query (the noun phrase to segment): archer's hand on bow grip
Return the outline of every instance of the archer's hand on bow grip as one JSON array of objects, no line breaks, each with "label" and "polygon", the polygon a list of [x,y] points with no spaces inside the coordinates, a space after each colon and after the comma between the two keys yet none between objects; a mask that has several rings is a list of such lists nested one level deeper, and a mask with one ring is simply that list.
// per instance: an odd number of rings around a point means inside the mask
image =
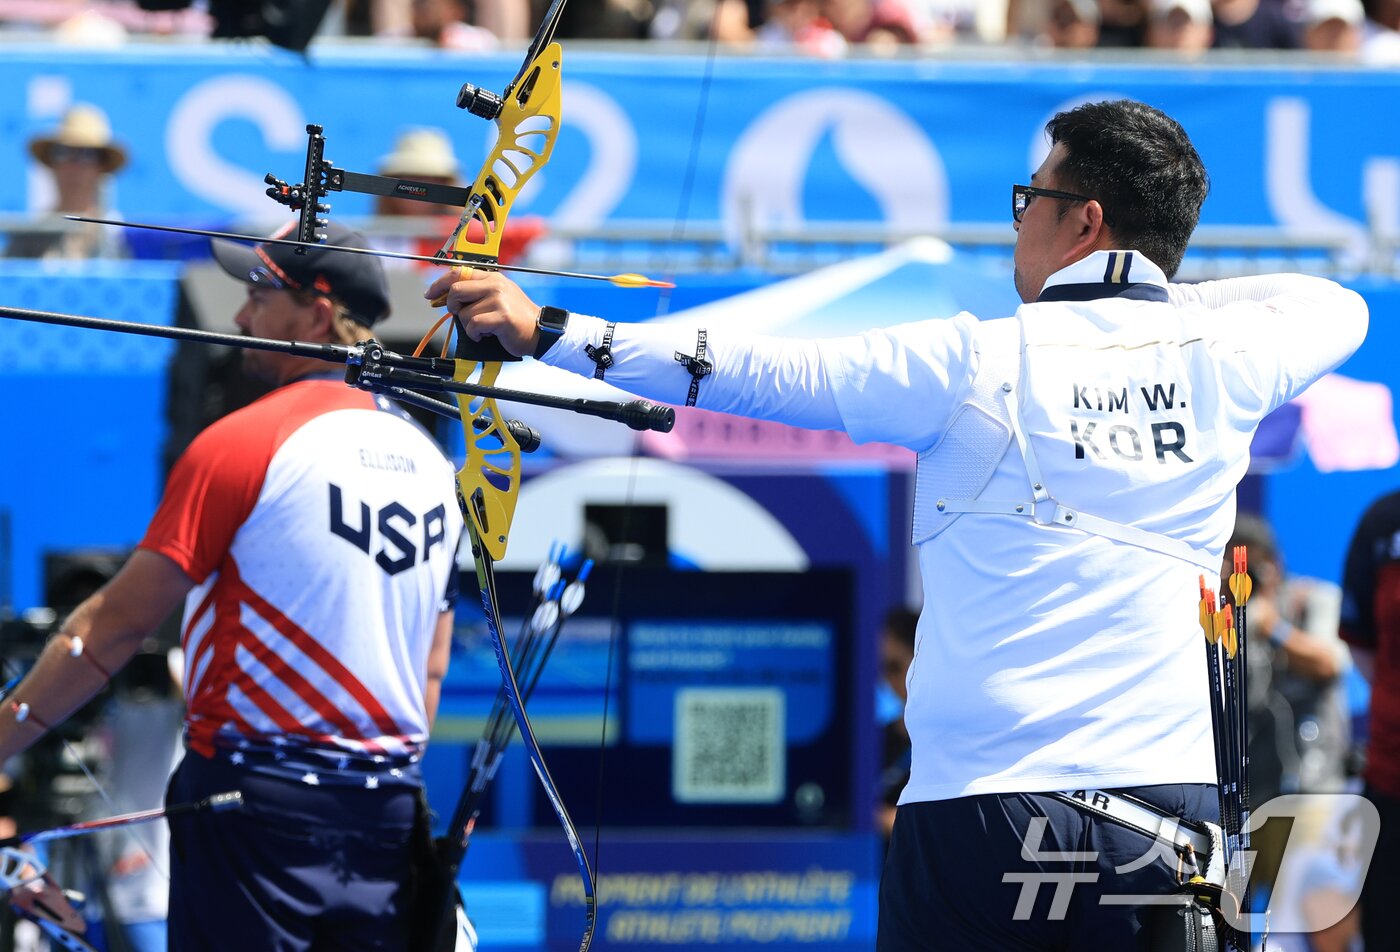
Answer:
[{"label": "archer's hand on bow grip", "polygon": [[478,341],[470,339],[466,334],[459,332],[456,336],[455,358],[460,359],[487,363],[518,362],[523,358],[510,353],[494,336],[487,336]]}]

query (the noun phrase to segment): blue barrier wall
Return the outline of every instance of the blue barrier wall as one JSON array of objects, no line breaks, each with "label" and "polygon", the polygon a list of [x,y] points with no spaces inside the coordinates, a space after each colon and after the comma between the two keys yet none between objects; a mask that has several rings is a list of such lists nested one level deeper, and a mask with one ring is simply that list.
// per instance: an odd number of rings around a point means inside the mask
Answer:
[{"label": "blue barrier wall", "polygon": [[[11,565],[0,565],[0,603],[24,608],[42,604],[42,557],[48,551],[99,548],[126,551],[140,539],[157,501],[161,482],[159,453],[165,434],[166,365],[174,344],[156,339],[0,320],[0,512],[8,515],[9,539],[0,539],[0,553],[8,554]],[[175,306],[177,266],[159,262],[105,263],[78,268],[6,261],[0,272],[0,300],[8,306],[73,313],[169,325]]]},{"label": "blue barrier wall", "polygon": [[[1339,230],[1361,240],[1368,214],[1392,226],[1400,216],[1400,124],[1384,120],[1400,99],[1400,72],[1320,67],[993,62],[978,63],[717,59],[707,86],[705,59],[565,53],[564,126],[553,158],[516,207],[579,227],[613,219],[736,221],[737,212],[766,223],[881,221],[903,228],[1007,220],[1008,184],[1026,179],[1044,151],[1042,125],[1054,111],[1087,99],[1130,95],[1163,108],[1184,122],[1211,171],[1214,186],[1202,219],[1208,224],[1285,226],[1303,233]],[[18,144],[52,125],[70,101],[90,101],[107,110],[131,153],[131,165],[118,176],[116,204],[129,218],[215,219],[241,215],[277,217],[260,180],[269,170],[290,181],[300,179],[307,121],[326,127],[328,159],[350,170],[370,170],[407,125],[436,125],[449,131],[468,171],[484,156],[490,127],[457,110],[452,102],[463,79],[500,88],[518,65],[514,56],[470,56],[412,51],[325,50],[306,60],[281,52],[214,46],[189,50],[135,47],[106,53],[16,46],[0,51],[0,134],[13,147],[0,152],[0,211],[42,207],[44,179]],[[336,214],[365,212],[367,198],[335,195]],[[695,147],[694,187],[683,191]]]}]

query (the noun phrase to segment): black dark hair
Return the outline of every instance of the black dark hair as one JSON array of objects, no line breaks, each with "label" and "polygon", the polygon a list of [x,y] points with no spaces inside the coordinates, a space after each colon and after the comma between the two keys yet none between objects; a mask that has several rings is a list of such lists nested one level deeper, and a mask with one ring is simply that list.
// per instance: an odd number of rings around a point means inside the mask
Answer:
[{"label": "black dark hair", "polygon": [[1104,220],[1121,248],[1139,251],[1158,265],[1169,279],[1177,273],[1210,186],[1201,159],[1181,125],[1157,109],[1133,100],[1089,103],[1055,115],[1045,126],[1051,143],[1065,145],[1065,156],[1058,169],[1058,188],[1094,197],[1104,208]]},{"label": "black dark hair", "polygon": [[888,611],[883,622],[883,630],[912,651],[916,641],[916,629],[919,616],[919,612],[907,607],[899,606]]}]

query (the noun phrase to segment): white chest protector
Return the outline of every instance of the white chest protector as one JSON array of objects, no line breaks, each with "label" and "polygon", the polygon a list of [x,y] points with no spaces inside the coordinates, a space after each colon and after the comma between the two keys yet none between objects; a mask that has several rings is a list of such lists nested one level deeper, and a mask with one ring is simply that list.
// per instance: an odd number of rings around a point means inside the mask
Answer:
[{"label": "white chest protector", "polygon": [[[917,546],[943,532],[964,513],[984,513],[1031,519],[1040,525],[1061,525],[1176,558],[1212,574],[1219,571],[1219,557],[1174,538],[1101,517],[1061,504],[1043,478],[1034,447],[1027,435],[1021,404],[1026,362],[1025,326],[1020,318],[984,322],[979,329],[978,366],[967,394],[938,443],[918,456],[913,517],[912,543]],[[988,499],[982,495],[1007,453],[1014,446],[1022,461],[1028,479],[1026,495],[1018,499]]]}]

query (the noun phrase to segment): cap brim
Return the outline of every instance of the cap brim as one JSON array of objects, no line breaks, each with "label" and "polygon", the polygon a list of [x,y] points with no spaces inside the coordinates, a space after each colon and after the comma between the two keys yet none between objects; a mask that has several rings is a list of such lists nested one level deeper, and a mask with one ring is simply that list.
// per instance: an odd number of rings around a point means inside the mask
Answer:
[{"label": "cap brim", "polygon": [[221,239],[211,239],[211,250],[216,261],[230,276],[244,283],[251,284],[257,283],[252,276],[255,271],[266,268],[265,264],[259,257],[252,246]]}]

